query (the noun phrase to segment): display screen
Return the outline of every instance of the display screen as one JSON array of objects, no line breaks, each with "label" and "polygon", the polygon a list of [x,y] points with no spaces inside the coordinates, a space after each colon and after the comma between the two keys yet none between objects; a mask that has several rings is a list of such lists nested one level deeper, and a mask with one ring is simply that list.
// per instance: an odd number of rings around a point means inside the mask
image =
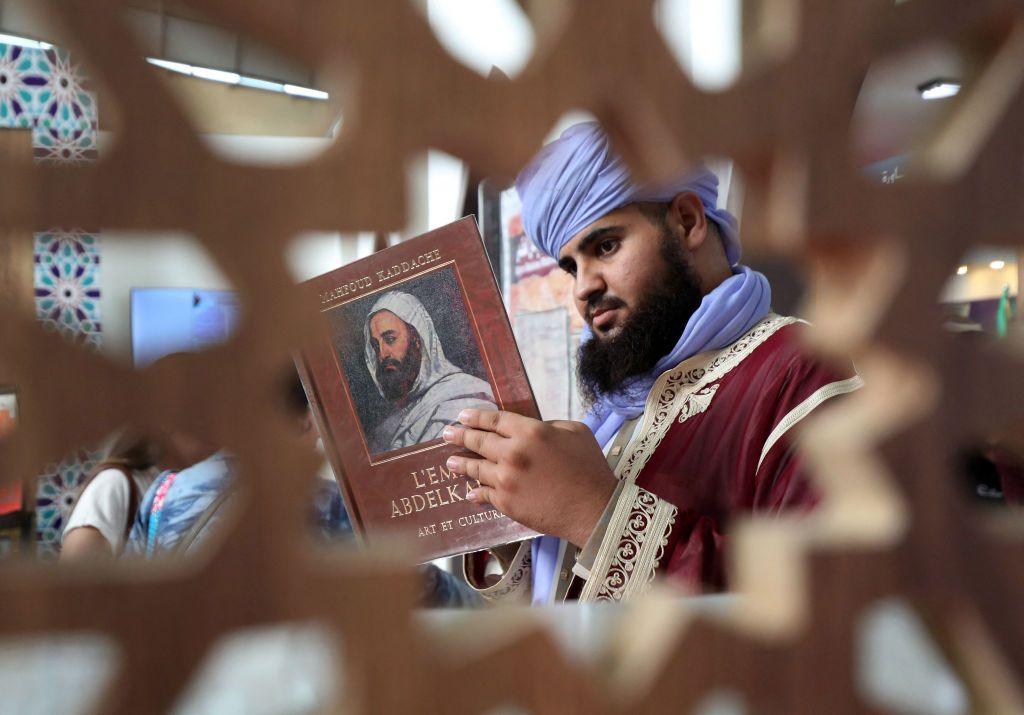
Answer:
[{"label": "display screen", "polygon": [[236,295],[230,291],[189,289],[185,288],[140,288],[131,290],[131,326],[133,363],[138,368],[143,368],[165,355],[178,352],[199,351],[228,340],[236,327],[239,317],[239,303]]}]

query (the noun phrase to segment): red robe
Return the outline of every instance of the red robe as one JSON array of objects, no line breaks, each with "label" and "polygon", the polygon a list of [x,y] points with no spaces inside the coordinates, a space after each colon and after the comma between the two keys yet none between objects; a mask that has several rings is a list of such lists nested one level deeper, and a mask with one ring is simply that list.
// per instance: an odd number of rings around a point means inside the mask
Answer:
[{"label": "red robe", "polygon": [[[644,592],[656,575],[663,575],[695,591],[721,590],[727,586],[725,562],[730,522],[738,515],[810,509],[818,499],[794,447],[795,425],[826,401],[859,388],[863,382],[851,368],[842,375],[805,354],[798,337],[807,326],[796,319],[770,314],[740,339],[724,349],[696,355],[662,374],[651,389],[642,417],[631,438],[614,441],[608,458],[620,483],[592,536],[581,552],[565,548],[552,597],[560,599],[577,595],[584,601],[625,599]],[[512,557],[501,581],[479,591],[488,600],[528,596],[530,578],[530,551],[528,542]],[[468,559],[467,577],[471,576],[473,560]]]},{"label": "red robe", "polygon": [[580,558],[575,572],[588,578],[581,597],[585,600],[618,600],[643,591],[655,574],[664,574],[693,590],[720,590],[726,587],[725,559],[730,521],[737,515],[812,508],[817,498],[794,445],[794,426],[822,403],[862,385],[852,369],[842,375],[807,355],[798,342],[804,323],[771,314],[740,340],[722,351],[695,356],[662,375],[651,390],[639,430],[627,445],[615,470],[620,482],[617,493]]}]

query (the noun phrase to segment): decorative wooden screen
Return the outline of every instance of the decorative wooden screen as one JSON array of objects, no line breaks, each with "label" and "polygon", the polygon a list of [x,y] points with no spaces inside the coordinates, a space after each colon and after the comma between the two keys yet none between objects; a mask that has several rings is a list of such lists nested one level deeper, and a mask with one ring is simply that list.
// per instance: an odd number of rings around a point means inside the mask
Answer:
[{"label": "decorative wooden screen", "polygon": [[[1020,523],[981,518],[961,502],[953,472],[955,449],[994,426],[1011,424],[1024,397],[1020,346],[957,343],[940,331],[934,305],[942,282],[965,251],[976,244],[1019,242],[1024,222],[1024,3],[1011,0],[771,0],[745,8],[745,72],[735,85],[715,94],[697,90],[678,67],[653,22],[650,0],[574,0],[550,5],[531,64],[513,81],[485,80],[447,56],[412,3],[404,0],[194,0],[188,4],[217,22],[319,69],[345,117],[339,140],[317,159],[291,168],[232,165],[211,153],[157,71],[145,62],[115,0],[38,0],[60,35],[53,39],[81,60],[117,118],[116,146],[89,166],[36,165],[25,152],[3,151],[0,234],[5,239],[54,225],[191,232],[239,292],[245,316],[234,340],[173,369],[136,372],[42,330],[5,289],[0,304],[0,358],[5,376],[21,389],[20,428],[0,445],[0,475],[13,481],[123,424],[194,428],[237,453],[249,495],[235,525],[200,564],[122,563],[81,569],[10,563],[0,574],[0,635],[47,634],[85,629],[110,635],[121,648],[120,668],[99,712],[154,713],[170,708],[212,643],[235,628],[286,621],[318,620],[340,637],[349,705],[364,712],[479,712],[512,700],[532,712],[682,712],[716,687],[736,688],[756,713],[870,712],[854,685],[854,633],[859,616],[874,600],[895,594],[914,604],[946,645],[980,710],[1004,712],[1021,705],[1018,683],[1024,666],[1024,547]],[[489,613],[495,633],[511,618],[527,623],[517,635],[488,650],[485,624],[472,645],[425,636],[410,620],[417,585],[398,554],[315,555],[303,542],[300,481],[313,479],[314,459],[295,448],[274,393],[288,352],[319,329],[285,269],[284,248],[301,230],[396,230],[405,223],[405,162],[428,146],[462,157],[483,174],[513,175],[560,116],[573,108],[594,112],[639,176],[665,175],[695,156],[731,156],[746,179],[745,250],[785,255],[805,267],[811,289],[806,315],[819,325],[820,352],[852,355],[868,386],[838,410],[806,424],[805,439],[828,503],[807,521],[750,522],[736,533],[736,581],[743,603],[728,620],[679,619],[656,598],[634,605],[634,621],[597,672],[568,659],[529,616]],[[919,147],[913,179],[885,186],[862,177],[852,158],[850,120],[860,84],[871,61],[927,41],[968,36],[978,50],[978,68],[942,127]],[[62,385],[42,378],[56,373],[75,376]]]}]

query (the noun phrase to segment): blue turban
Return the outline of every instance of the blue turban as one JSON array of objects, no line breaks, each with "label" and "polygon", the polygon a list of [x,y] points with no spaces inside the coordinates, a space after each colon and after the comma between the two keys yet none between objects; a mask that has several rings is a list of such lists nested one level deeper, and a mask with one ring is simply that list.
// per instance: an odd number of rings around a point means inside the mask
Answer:
[{"label": "blue turban", "polygon": [[517,177],[515,184],[522,203],[522,216],[525,233],[543,252],[555,258],[572,236],[591,223],[613,211],[633,202],[669,202],[679,193],[694,192],[701,200],[706,216],[718,226],[729,263],[734,267],[739,261],[741,252],[736,218],[726,210],[718,208],[718,177],[703,166],[667,182],[639,185],[632,183],[627,167],[612,151],[610,140],[597,122],[584,122],[570,126],[559,138],[545,146]]}]

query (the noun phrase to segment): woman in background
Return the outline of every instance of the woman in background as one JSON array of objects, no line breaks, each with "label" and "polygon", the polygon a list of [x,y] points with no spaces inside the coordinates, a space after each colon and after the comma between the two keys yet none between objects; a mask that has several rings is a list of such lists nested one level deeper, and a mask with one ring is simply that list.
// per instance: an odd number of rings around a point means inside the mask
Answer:
[{"label": "woman in background", "polygon": [[135,518],[141,499],[158,474],[156,447],[148,440],[126,432],[116,437],[106,456],[96,467],[86,481],[62,534],[61,560],[66,561],[99,556],[111,557],[120,555]]}]

